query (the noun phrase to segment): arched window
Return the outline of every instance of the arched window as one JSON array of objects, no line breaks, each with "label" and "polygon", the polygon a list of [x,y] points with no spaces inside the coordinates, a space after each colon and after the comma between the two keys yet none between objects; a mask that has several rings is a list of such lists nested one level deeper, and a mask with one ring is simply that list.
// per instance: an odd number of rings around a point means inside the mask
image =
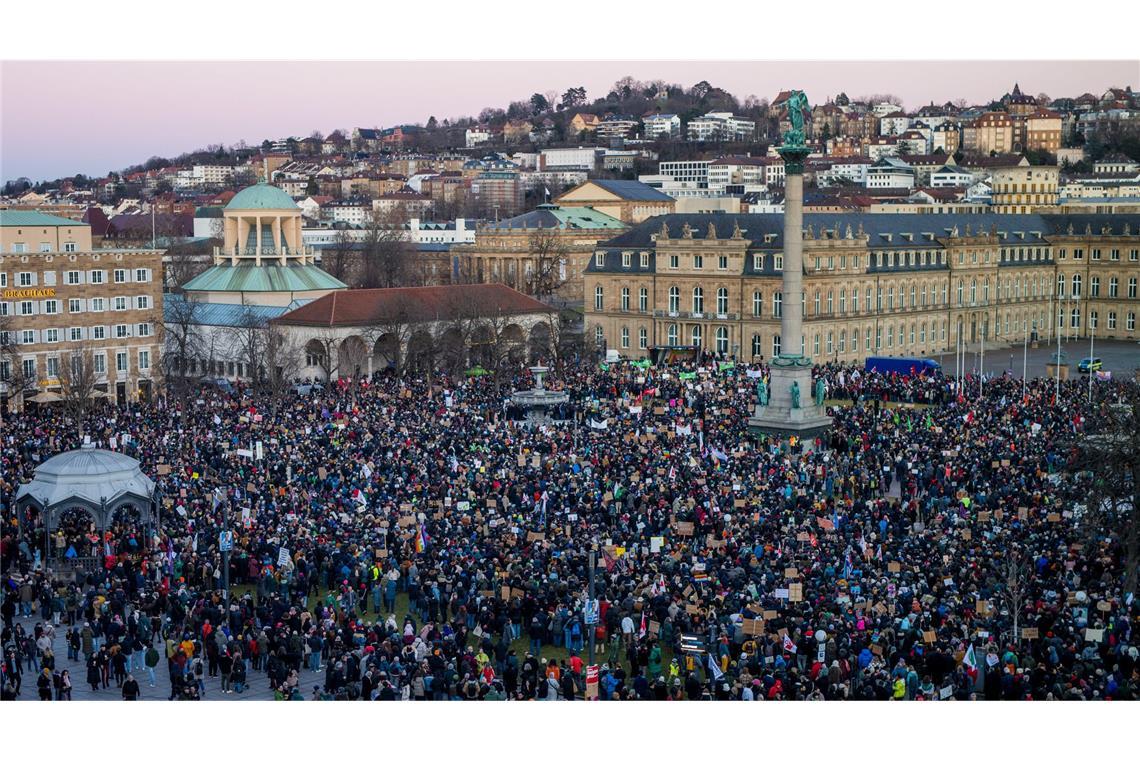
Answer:
[{"label": "arched window", "polygon": [[833,341],[834,337],[834,332],[829,331],[826,336],[826,353],[829,355],[833,353],[834,349],[834,345]]},{"label": "arched window", "polygon": [[983,303],[988,305],[990,296],[990,281],[987,277],[983,282]]},{"label": "arched window", "polygon": [[753,317],[762,317],[763,300],[761,291],[754,291],[752,300],[753,306]]},{"label": "arched window", "polygon": [[976,278],[971,280],[970,295],[970,306],[976,305],[977,301],[977,283]]},{"label": "arched window", "polygon": [[919,342],[924,344],[926,341],[926,322],[920,322],[919,327]]},{"label": "arched window", "polygon": [[623,287],[620,294],[621,302],[621,311],[629,311],[630,303],[630,291],[628,287]]},{"label": "arched window", "polygon": [[925,308],[928,304],[928,286],[924,283],[922,287],[921,294],[921,306]]},{"label": "arched window", "polygon": [[895,306],[895,290],[893,285],[888,287],[887,308],[889,311],[893,311]]},{"label": "arched window", "polygon": [[728,355],[729,346],[728,331],[726,327],[719,327],[716,331],[716,350],[718,354],[724,355]]},{"label": "arched window", "polygon": [[647,349],[648,345],[648,331],[644,326],[639,329],[639,348],[643,350]]},{"label": "arched window", "polygon": [[1098,312],[1095,310],[1091,310],[1089,314],[1089,328],[1094,331],[1098,326]]},{"label": "arched window", "polygon": [[598,346],[602,346],[604,343],[604,332],[602,326],[598,325],[595,328],[595,344]]},{"label": "arched window", "polygon": [[778,318],[782,316],[782,291],[778,291],[773,294],[773,317]]},{"label": "arched window", "polygon": [[1080,312],[1079,308],[1073,308],[1071,311],[1070,327],[1075,328],[1080,328]]},{"label": "arched window", "polygon": [[1072,276],[1072,296],[1075,298],[1080,298],[1082,291],[1082,277],[1079,273]]},{"label": "arched window", "polygon": [[668,325],[667,336],[668,345],[673,346],[678,345],[678,326],[675,322]]},{"label": "arched window", "polygon": [[772,342],[772,356],[776,357],[781,355],[781,336],[778,332],[777,334],[773,335]]},{"label": "arched window", "polygon": [[912,284],[910,288],[910,304],[911,308],[915,308],[917,305],[917,293],[916,286]]},{"label": "arched window", "polygon": [[595,288],[595,310],[599,311],[603,310],[604,300],[604,288],[600,285]]},{"label": "arched window", "polygon": [[1066,283],[1066,279],[1064,274],[1059,274],[1057,280],[1057,296],[1061,297],[1065,297]]},{"label": "arched window", "polygon": [[840,314],[846,314],[847,300],[847,292],[845,288],[841,288],[839,292],[839,310]]},{"label": "arched window", "polygon": [[865,331],[865,339],[864,343],[865,347],[865,352],[869,353],[872,349],[872,330],[869,326]]},{"label": "arched window", "polygon": [[692,311],[697,314],[703,314],[703,289],[699,286],[693,288],[692,295]]},{"label": "arched window", "polygon": [[963,303],[963,283],[960,279],[957,283],[956,290],[957,302],[960,307]]},{"label": "arched window", "polygon": [[728,308],[729,300],[727,288],[722,287],[717,289],[717,303],[716,303],[718,315],[724,315],[728,313]]},{"label": "arched window", "polygon": [[1110,278],[1109,285],[1109,298],[1118,298],[1118,288],[1119,282],[1117,277],[1114,276]]},{"label": "arched window", "polygon": [[813,333],[813,355],[818,356],[820,353],[820,333]]},{"label": "arched window", "polygon": [[691,345],[698,347],[702,345],[702,325],[693,325],[691,329]]},{"label": "arched window", "polygon": [[842,329],[839,333],[838,349],[839,353],[846,353],[846,330]]},{"label": "arched window", "polygon": [[672,313],[676,314],[679,310],[679,289],[676,285],[669,287],[668,296],[668,310]]},{"label": "arched window", "polygon": [[751,353],[753,357],[763,356],[761,335],[753,335],[751,341]]}]

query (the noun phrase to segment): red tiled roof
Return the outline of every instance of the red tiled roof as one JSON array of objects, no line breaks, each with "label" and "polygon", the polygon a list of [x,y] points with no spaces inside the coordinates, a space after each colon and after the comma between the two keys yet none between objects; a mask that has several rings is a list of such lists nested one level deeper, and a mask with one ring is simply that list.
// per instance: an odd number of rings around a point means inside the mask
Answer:
[{"label": "red tiled roof", "polygon": [[493,283],[402,288],[357,289],[338,291],[328,294],[282,316],[275,321],[281,324],[330,327],[381,325],[395,321],[414,323],[442,320],[549,313],[555,310],[545,304],[503,284]]}]

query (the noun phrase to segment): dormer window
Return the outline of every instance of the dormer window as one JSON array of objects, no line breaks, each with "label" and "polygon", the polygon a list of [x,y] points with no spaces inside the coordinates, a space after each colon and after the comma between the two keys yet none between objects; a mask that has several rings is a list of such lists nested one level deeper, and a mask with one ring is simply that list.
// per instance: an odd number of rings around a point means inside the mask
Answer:
[{"label": "dormer window", "polygon": [[595,266],[600,267],[604,267],[605,263],[605,253],[602,251],[597,251],[595,255]]},{"label": "dormer window", "polygon": [[632,254],[627,251],[622,253],[622,268],[628,268],[631,266]]},{"label": "dormer window", "polygon": [[648,268],[649,264],[649,252],[640,252],[640,266],[643,268]]}]

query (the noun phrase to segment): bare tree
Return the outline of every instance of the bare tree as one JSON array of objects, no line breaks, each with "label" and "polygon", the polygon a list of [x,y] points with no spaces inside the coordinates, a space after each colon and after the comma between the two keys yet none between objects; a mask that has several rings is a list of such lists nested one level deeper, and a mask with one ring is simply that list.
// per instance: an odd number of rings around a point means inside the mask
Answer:
[{"label": "bare tree", "polygon": [[339,229],[334,237],[333,244],[322,252],[321,265],[325,271],[342,282],[349,283],[358,264],[353,238],[349,230],[345,229]]},{"label": "bare tree", "polygon": [[1001,564],[1001,576],[999,580],[999,594],[1004,604],[1008,607],[1013,619],[1012,637],[1015,644],[1019,641],[1019,631],[1020,617],[1027,593],[1031,567],[1030,561],[1014,548]]},{"label": "bare tree", "polygon": [[24,372],[22,358],[12,317],[3,314],[0,318],[0,382],[7,386],[8,396],[18,405],[22,405],[22,401],[26,392],[32,390],[36,387],[37,379],[34,374],[29,375]]},{"label": "bare tree", "polygon": [[75,421],[78,431],[82,432],[82,422],[87,416],[95,401],[97,377],[92,349],[85,342],[60,358],[59,378],[61,389],[60,393],[71,418]]},{"label": "bare tree", "polygon": [[266,334],[264,338],[266,374],[266,383],[274,399],[281,397],[289,388],[294,378],[298,377],[303,364],[302,350],[290,341],[287,333],[279,326],[270,322],[265,328]]},{"label": "bare tree", "polygon": [[167,387],[176,392],[183,392],[189,387],[188,372],[190,361],[201,354],[202,344],[202,332],[195,313],[195,303],[184,298],[173,297],[168,299],[165,306],[163,323],[155,326],[161,337],[164,372],[167,382]]},{"label": "bare tree", "polygon": [[403,226],[407,221],[400,211],[384,212],[374,210],[366,215],[362,245],[362,263],[359,280],[360,288],[388,288],[403,286],[413,250]]},{"label": "bare tree", "polygon": [[248,305],[235,324],[227,329],[231,335],[232,357],[246,367],[251,386],[260,387],[266,378],[264,361],[267,350],[266,342],[268,337],[266,319],[256,314]]},{"label": "bare tree", "polygon": [[529,247],[531,270],[525,274],[525,286],[528,293],[538,298],[548,298],[554,295],[565,282],[562,272],[566,269],[567,253],[563,242],[555,228],[538,228],[529,236]]},{"label": "bare tree", "polygon": [[309,344],[315,343],[319,348],[315,354],[307,344],[305,348],[306,354],[313,356],[317,364],[324,372],[326,381],[331,380],[338,367],[338,360],[339,338],[331,328],[322,328],[310,339]]},{"label": "bare tree", "polygon": [[1075,473],[1073,497],[1084,502],[1081,518],[1084,529],[1099,541],[1110,538],[1121,546],[1123,557],[1123,590],[1125,594],[1137,591],[1140,566],[1140,474],[1140,388],[1134,383],[1123,383],[1114,390],[1115,397],[1105,401],[1088,417],[1097,419],[1097,433],[1075,440],[1072,469]]}]

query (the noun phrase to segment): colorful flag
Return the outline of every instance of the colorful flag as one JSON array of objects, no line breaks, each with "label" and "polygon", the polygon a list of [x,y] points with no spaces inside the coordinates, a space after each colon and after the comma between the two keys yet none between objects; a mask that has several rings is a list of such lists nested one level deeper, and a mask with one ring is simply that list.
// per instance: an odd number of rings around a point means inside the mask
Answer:
[{"label": "colorful flag", "polygon": [[791,654],[795,654],[797,651],[797,647],[786,632],[783,636],[783,650]]},{"label": "colorful flag", "polygon": [[969,646],[963,659],[963,663],[966,667],[968,675],[972,678],[975,678],[978,670],[977,665],[977,659],[972,642]]},{"label": "colorful flag", "polygon": [[416,533],[415,540],[415,552],[418,553],[425,551],[428,541],[428,537],[424,525],[420,524]]}]

